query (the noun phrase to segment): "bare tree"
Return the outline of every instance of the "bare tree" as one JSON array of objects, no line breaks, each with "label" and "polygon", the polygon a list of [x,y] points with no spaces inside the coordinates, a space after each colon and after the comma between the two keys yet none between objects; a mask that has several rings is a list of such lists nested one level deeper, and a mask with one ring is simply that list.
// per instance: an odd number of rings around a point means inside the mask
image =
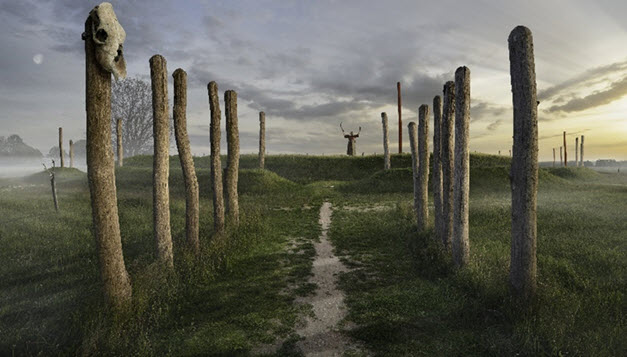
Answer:
[{"label": "bare tree", "polygon": [[[153,148],[152,97],[151,84],[137,77],[114,82],[112,86],[112,117],[122,119],[122,129],[124,145],[123,157],[127,157],[143,154],[150,154]],[[116,121],[112,119],[112,129],[116,129]],[[114,137],[114,144],[117,144],[117,139]]]}]

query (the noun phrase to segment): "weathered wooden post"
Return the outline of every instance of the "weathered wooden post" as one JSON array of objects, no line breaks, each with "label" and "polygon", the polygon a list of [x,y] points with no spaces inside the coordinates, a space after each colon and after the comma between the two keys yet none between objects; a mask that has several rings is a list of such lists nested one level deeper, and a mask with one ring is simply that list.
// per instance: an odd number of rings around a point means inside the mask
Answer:
[{"label": "weathered wooden post", "polygon": [[584,167],[584,135],[581,135],[580,150],[580,158],[581,166]]},{"label": "weathered wooden post", "polygon": [[64,166],[64,159],[63,140],[63,134],[62,129],[60,126],[58,129],[59,143],[60,167],[63,168]]},{"label": "weathered wooden post", "polygon": [[170,221],[169,192],[169,115],[167,87],[167,77],[166,60],[160,55],[155,55],[150,58],[151,81],[152,87],[153,121],[154,155],[153,162],[153,232],[158,260],[167,266],[173,266],[173,257]]},{"label": "weathered wooden post", "polygon": [[237,108],[237,93],[232,90],[227,90],[224,95],[226,124],[227,144],[228,151],[227,156],[226,183],[225,189],[227,198],[226,203],[226,213],[230,224],[237,226],[239,222],[238,185],[239,153],[239,138]]},{"label": "weathered wooden post", "polygon": [[420,232],[423,229],[421,223],[420,213],[421,207],[419,196],[420,196],[420,188],[419,175],[420,157],[418,149],[418,140],[417,138],[418,134],[417,130],[417,126],[415,122],[410,122],[408,125],[409,138],[410,150],[411,154],[412,172],[413,182],[414,204],[414,211],[416,215],[417,221],[417,225]]},{"label": "weathered wooden post", "polygon": [[259,112],[260,133],[259,134],[259,167],[260,169],[264,169],[265,165],[265,113],[263,112]]},{"label": "weathered wooden post", "polygon": [[417,211],[418,225],[418,230],[426,230],[428,223],[428,190],[429,168],[429,157],[428,138],[429,132],[428,128],[429,118],[429,106],[424,104],[419,107],[418,138],[418,153],[419,157],[418,164],[418,203],[419,203]]},{"label": "weathered wooden post", "polygon": [[74,166],[74,145],[73,140],[69,140],[69,150],[70,164],[70,168],[73,168]]},{"label": "weathered wooden post", "polygon": [[50,178],[52,193],[53,201],[55,210],[57,213],[59,209],[58,204],[57,194],[56,185],[55,175],[54,171],[55,167],[55,162],[56,161],[52,160],[52,164],[53,164],[52,170],[48,169],[44,163],[43,165],[46,171],[48,171]]},{"label": "weathered wooden post", "polygon": [[402,109],[401,88],[401,83],[397,81],[397,105],[398,117],[399,139],[399,153],[403,153],[403,149],[402,140],[403,140],[402,133]]},{"label": "weathered wooden post", "polygon": [[455,159],[454,212],[453,217],[454,223],[453,228],[452,247],[453,259],[458,268],[468,264],[469,258],[469,186],[470,182],[469,171],[469,134],[470,112],[470,71],[466,66],[457,68],[455,75],[456,101],[455,132]]},{"label": "weathered wooden post", "polygon": [[387,114],[384,112],[381,113],[383,132],[383,138],[384,160],[384,170],[388,170],[391,168],[390,157],[389,146],[388,125],[388,121]]},{"label": "weathered wooden post", "polygon": [[187,75],[185,71],[179,68],[173,72],[174,86],[174,96],[173,115],[176,143],[183,174],[186,198],[186,239],[188,244],[195,253],[199,253],[199,194],[198,183],[187,130],[186,116],[187,98]]},{"label": "weathered wooden post", "polygon": [[225,224],[225,213],[223,191],[222,169],[220,153],[221,130],[220,126],[221,116],[218,93],[218,88],[216,82],[212,81],[207,85],[208,91],[210,111],[211,112],[210,121],[210,135],[211,157],[211,179],[213,195],[214,228],[215,234],[220,234],[224,232]]},{"label": "weathered wooden post", "polygon": [[568,163],[567,158],[567,148],[566,135],[566,131],[564,131],[563,134],[563,139],[564,157],[564,167],[567,167]]},{"label": "weathered wooden post", "polygon": [[536,82],[532,35],[530,30],[522,26],[518,26],[511,32],[508,40],[509,44],[510,70],[514,112],[514,156],[511,169],[512,209],[512,228],[510,274],[510,283],[515,294],[527,298],[534,295],[536,288],[536,241],[537,237],[536,212],[538,176],[538,132]]},{"label": "weathered wooden post", "polygon": [[579,167],[579,161],[578,156],[579,158],[578,152],[579,154],[579,139],[577,136],[575,139],[575,166]]},{"label": "weathered wooden post", "polygon": [[[91,207],[101,278],[107,304],[118,307],[130,299],[132,293],[129,276],[125,267],[122,248],[118,214],[114,168],[114,161],[111,143],[111,72],[124,79],[125,71],[119,72],[126,67],[122,51],[122,44],[125,38],[125,32],[118,22],[111,4],[102,3],[91,11],[85,23],[85,31],[82,36],[85,43],[86,69],[86,141],[87,170],[91,201]],[[107,62],[107,48],[116,47],[116,60]],[[95,40],[104,33],[108,37],[104,44]],[[118,46],[114,46],[117,41]]]},{"label": "weathered wooden post", "polygon": [[563,148],[564,147],[560,146],[560,166],[563,166],[564,161],[563,160]]},{"label": "weathered wooden post", "polygon": [[453,231],[453,203],[454,171],[454,143],[453,139],[454,135],[455,115],[455,82],[449,81],[444,85],[443,96],[443,110],[441,136],[441,153],[442,179],[443,194],[442,195],[442,216],[443,220],[442,231],[442,241],[443,245],[446,249],[450,249]]},{"label": "weathered wooden post", "polygon": [[553,148],[553,167],[555,167],[556,161],[556,150],[557,149]]},{"label": "weathered wooden post", "polygon": [[122,125],[122,121],[119,117],[116,122],[116,136],[117,148],[118,166],[121,167],[123,166],[123,152]]},{"label": "weathered wooden post", "polygon": [[433,187],[434,207],[435,215],[434,219],[436,239],[441,240],[442,236],[442,176],[441,153],[441,138],[442,116],[442,107],[441,96],[435,96],[433,100],[434,125],[433,146],[433,172],[432,177],[434,181],[432,187]]}]

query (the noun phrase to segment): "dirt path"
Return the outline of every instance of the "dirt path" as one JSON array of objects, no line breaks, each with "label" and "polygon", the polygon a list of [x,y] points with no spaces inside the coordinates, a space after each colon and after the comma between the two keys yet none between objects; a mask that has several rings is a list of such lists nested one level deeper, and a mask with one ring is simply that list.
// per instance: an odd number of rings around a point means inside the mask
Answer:
[{"label": "dirt path", "polygon": [[333,247],[327,235],[331,220],[332,211],[330,202],[324,202],[320,210],[320,222],[322,230],[319,242],[315,243],[316,257],[313,263],[311,282],[318,286],[314,296],[305,298],[302,302],[312,304],[314,316],[307,316],[305,326],[296,331],[303,339],[297,343],[297,347],[307,356],[341,356],[345,351],[359,349],[348,338],[338,331],[337,325],[346,316],[346,308],[344,304],[344,293],[337,288],[338,273],[349,271],[333,252]]}]

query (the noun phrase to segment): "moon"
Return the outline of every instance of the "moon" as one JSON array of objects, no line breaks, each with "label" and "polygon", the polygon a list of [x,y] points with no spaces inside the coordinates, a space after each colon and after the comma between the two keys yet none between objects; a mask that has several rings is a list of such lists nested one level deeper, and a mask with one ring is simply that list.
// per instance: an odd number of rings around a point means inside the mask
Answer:
[{"label": "moon", "polygon": [[44,58],[43,54],[37,53],[39,54],[34,55],[33,58],[33,62],[38,65],[42,63]]}]

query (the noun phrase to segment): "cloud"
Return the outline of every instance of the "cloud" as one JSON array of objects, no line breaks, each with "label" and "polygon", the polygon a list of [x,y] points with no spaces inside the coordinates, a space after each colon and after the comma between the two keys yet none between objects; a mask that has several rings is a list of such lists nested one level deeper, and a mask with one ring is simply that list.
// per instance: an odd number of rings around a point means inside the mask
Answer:
[{"label": "cloud", "polygon": [[487,130],[492,131],[496,130],[502,123],[504,121],[501,119],[499,119],[491,123],[487,126]]},{"label": "cloud", "polygon": [[570,100],[562,105],[554,105],[547,110],[550,112],[567,112],[565,113],[582,111],[604,105],[620,99],[626,95],[627,95],[627,76],[622,79],[622,80],[611,83],[609,87],[605,90],[600,91],[596,91],[591,94],[584,97],[576,98]]}]

